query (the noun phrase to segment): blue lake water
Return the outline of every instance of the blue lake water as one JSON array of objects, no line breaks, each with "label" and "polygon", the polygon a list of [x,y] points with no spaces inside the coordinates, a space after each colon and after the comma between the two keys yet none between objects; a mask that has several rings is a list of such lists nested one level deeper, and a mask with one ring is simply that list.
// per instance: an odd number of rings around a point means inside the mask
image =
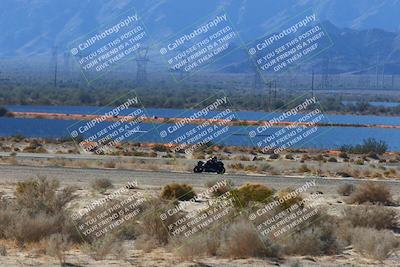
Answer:
[{"label": "blue lake water", "polygon": [[[311,135],[306,137],[300,142],[293,145],[293,147],[302,148],[314,148],[335,149],[345,144],[357,144],[361,143],[363,139],[371,137],[385,141],[389,146],[389,150],[394,151],[400,151],[400,129],[361,128],[357,127],[318,127],[317,131]],[[9,136],[19,134],[29,137],[39,137],[56,138],[69,136],[68,129],[78,122],[73,120],[24,119],[22,118],[12,118],[2,117],[0,120],[0,136]],[[254,146],[268,135],[273,134],[276,128],[267,129],[262,135],[250,138],[248,133],[256,127],[246,127],[236,126],[228,128],[227,132],[212,140],[212,142],[227,145],[250,146]],[[167,143],[183,133],[187,132],[195,126],[191,125],[185,125],[166,139],[160,137],[160,132],[167,127],[172,126],[172,124],[161,124],[142,123],[140,127],[141,132],[132,135],[127,140],[142,142],[156,142]],[[8,111],[69,113],[70,114],[103,114],[104,110],[97,112],[99,107],[64,106],[7,106]],[[400,117],[368,116],[338,115],[326,115],[322,121],[329,122],[358,124],[362,123],[379,124],[400,125]],[[147,109],[146,111],[150,116],[169,117],[185,117],[194,111],[177,109]],[[236,112],[237,118],[254,120],[261,119],[266,119],[274,117],[275,113],[255,112]],[[102,122],[92,129],[95,132],[111,124],[111,122]],[[211,113],[206,117],[211,117],[216,113]],[[121,114],[128,114],[130,110],[123,112]]]}]

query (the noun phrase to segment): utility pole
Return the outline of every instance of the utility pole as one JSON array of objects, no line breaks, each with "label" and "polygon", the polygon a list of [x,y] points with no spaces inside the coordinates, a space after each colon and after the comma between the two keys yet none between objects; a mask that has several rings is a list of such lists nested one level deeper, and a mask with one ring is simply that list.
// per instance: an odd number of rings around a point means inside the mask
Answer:
[{"label": "utility pole", "polygon": [[379,58],[379,54],[377,54],[376,65],[376,84],[375,84],[376,86],[374,87],[378,88],[379,79],[378,76],[378,72]]},{"label": "utility pole", "polygon": [[271,93],[272,85],[272,81],[270,81],[269,84],[269,94],[268,92],[269,96],[268,98],[269,104],[268,106],[269,110],[271,109]]},{"label": "utility pole", "polygon": [[392,89],[394,89],[394,75],[392,73]]},{"label": "utility pole", "polygon": [[313,98],[314,96],[314,70],[312,70],[312,77],[311,92]]}]

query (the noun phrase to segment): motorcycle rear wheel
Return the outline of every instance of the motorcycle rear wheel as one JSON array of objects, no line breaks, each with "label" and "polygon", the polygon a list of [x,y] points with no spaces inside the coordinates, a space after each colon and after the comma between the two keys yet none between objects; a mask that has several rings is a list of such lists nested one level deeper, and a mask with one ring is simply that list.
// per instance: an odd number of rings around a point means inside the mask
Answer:
[{"label": "motorcycle rear wheel", "polygon": [[193,170],[195,174],[196,173],[202,173],[204,170],[204,168],[197,166],[195,166]]}]

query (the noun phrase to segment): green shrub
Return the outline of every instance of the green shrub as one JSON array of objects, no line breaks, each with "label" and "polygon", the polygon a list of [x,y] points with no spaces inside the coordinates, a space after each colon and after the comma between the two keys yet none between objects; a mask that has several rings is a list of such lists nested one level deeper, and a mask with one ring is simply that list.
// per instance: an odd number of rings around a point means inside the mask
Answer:
[{"label": "green shrub", "polygon": [[233,191],[234,194],[239,202],[240,203],[236,203],[240,205],[246,206],[251,202],[259,202],[263,203],[270,202],[274,193],[274,190],[264,185],[260,184],[252,184],[248,183],[234,190]]},{"label": "green shrub", "polygon": [[187,201],[191,199],[196,196],[196,195],[191,185],[174,183],[172,184],[165,185],[160,196],[164,199],[174,200]]}]

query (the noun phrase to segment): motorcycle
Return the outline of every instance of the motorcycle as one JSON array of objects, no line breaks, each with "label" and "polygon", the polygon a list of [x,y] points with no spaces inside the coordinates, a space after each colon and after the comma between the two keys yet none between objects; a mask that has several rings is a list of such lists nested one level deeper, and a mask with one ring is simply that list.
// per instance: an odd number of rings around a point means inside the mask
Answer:
[{"label": "motorcycle", "polygon": [[208,160],[207,162],[199,161],[198,162],[197,166],[195,166],[193,170],[195,172],[193,173],[211,172],[215,172],[218,174],[224,174],[225,172],[225,170],[223,162],[219,160]]}]

